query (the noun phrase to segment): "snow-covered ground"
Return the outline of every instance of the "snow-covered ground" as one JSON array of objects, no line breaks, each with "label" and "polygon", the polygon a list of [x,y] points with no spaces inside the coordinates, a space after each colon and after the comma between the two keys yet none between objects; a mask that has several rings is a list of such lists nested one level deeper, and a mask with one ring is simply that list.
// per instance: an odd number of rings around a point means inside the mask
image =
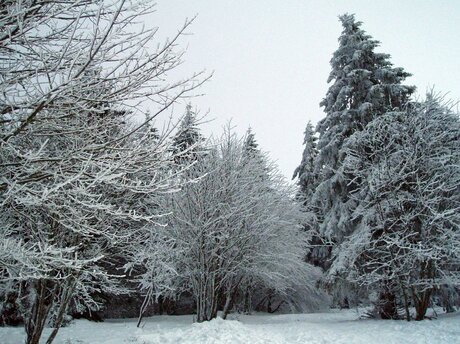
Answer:
[{"label": "snow-covered ground", "polygon": [[[159,316],[146,319],[143,327],[138,329],[134,319],[106,321],[102,323],[96,323],[83,320],[74,321],[70,326],[61,329],[55,341],[58,344],[155,344],[169,344],[174,343],[199,344],[223,343],[227,344],[250,343],[260,343],[345,344],[423,344],[460,343],[460,313],[438,315],[438,319],[418,322],[365,320],[359,320],[359,314],[355,311],[349,310],[324,313],[288,315],[272,315],[262,314],[247,316],[238,316],[232,320],[217,319],[207,323],[193,324],[191,316]],[[22,328],[0,328],[0,344],[23,344],[24,333]]]}]

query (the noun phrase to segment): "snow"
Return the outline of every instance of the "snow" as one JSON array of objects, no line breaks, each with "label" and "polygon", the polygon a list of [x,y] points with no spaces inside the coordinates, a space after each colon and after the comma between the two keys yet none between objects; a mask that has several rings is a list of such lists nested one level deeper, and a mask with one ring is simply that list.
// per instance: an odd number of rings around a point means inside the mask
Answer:
[{"label": "snow", "polygon": [[[136,328],[136,319],[111,320],[100,323],[90,322],[86,320],[76,320],[68,327],[61,329],[55,341],[56,344],[168,344],[176,343],[191,344],[209,344],[213,343],[230,344],[248,343],[255,344],[259,343],[276,344],[280,343],[325,344],[425,344],[451,344],[460,343],[460,313],[440,314],[437,319],[418,322],[371,320],[372,319],[360,320],[360,314],[354,310],[342,310],[325,313],[274,315],[263,314],[234,316],[232,320],[223,320],[219,318],[212,321],[199,324],[193,322],[192,316],[157,316],[146,319],[142,328]],[[5,344],[16,344],[24,342],[23,327],[0,328],[0,343]]]}]

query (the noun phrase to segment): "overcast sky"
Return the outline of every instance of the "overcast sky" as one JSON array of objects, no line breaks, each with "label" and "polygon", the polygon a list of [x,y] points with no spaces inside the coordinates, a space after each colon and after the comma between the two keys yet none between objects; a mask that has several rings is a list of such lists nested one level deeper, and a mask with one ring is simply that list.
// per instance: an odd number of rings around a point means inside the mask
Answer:
[{"label": "overcast sky", "polygon": [[[204,134],[219,133],[223,125],[230,119],[242,135],[250,125],[259,144],[278,164],[283,174],[290,179],[293,171],[301,159],[303,132],[309,119],[314,123],[325,116],[319,105],[328,88],[327,80],[330,70],[329,60],[338,46],[338,38],[342,30],[337,16],[344,13],[355,13],[357,19],[363,22],[362,28],[375,39],[382,43],[378,51],[391,54],[393,64],[403,68],[414,75],[406,82],[416,86],[421,96],[431,86],[455,100],[460,100],[460,1],[396,0],[375,1],[363,0],[359,1],[255,0],[158,0],[156,10],[149,18],[152,24],[160,28],[159,37],[171,37],[188,17],[198,16],[188,32],[194,34],[181,39],[182,47],[187,47],[184,64],[178,72],[186,74],[205,69],[214,73],[213,78],[200,90],[205,95],[191,100],[194,107],[204,112],[209,111],[209,119],[215,120],[202,126]],[[178,105],[175,111],[184,112]]]}]

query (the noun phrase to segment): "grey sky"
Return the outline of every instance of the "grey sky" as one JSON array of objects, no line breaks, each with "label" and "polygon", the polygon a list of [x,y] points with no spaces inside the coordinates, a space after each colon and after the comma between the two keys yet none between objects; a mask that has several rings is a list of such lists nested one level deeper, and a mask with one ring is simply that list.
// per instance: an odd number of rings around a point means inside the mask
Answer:
[{"label": "grey sky", "polygon": [[[285,1],[275,0],[255,1],[193,0],[158,0],[156,13],[151,15],[152,24],[160,27],[159,37],[172,36],[183,23],[186,17],[198,16],[189,31],[194,34],[181,39],[182,47],[189,46],[179,73],[187,74],[204,69],[215,72],[213,78],[200,91],[206,95],[192,100],[192,104],[203,112],[210,110],[209,118],[216,119],[202,127],[205,134],[220,132],[222,127],[230,118],[241,134],[251,125],[262,150],[269,152],[272,159],[276,160],[282,172],[290,179],[293,171],[301,159],[303,132],[308,119],[315,123],[325,115],[318,106],[328,87],[327,80],[330,70],[329,61],[338,44],[337,39],[342,31],[337,16],[346,12],[356,14],[356,18],[363,22],[363,29],[382,43],[379,51],[391,54],[393,65],[403,67],[414,76],[406,82],[417,86],[419,93],[423,95],[428,87],[434,86],[437,91],[444,93],[455,100],[460,99],[460,1],[364,1],[319,1],[295,0]],[[183,108],[177,107],[176,111],[183,112]]]}]

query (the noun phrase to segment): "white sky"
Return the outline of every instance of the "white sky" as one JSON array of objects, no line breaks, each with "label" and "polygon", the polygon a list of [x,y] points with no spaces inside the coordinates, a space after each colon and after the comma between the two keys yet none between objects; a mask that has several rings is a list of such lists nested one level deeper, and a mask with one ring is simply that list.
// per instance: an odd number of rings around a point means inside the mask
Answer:
[{"label": "white sky", "polygon": [[[194,34],[181,39],[182,47],[187,47],[185,62],[178,72],[188,74],[205,69],[214,73],[213,78],[199,91],[205,94],[192,100],[192,104],[202,112],[210,111],[208,118],[215,120],[202,126],[204,135],[220,133],[223,125],[230,119],[242,135],[250,125],[262,150],[267,151],[278,164],[282,173],[289,179],[301,159],[303,132],[308,120],[314,123],[325,116],[319,105],[328,88],[327,80],[330,70],[329,60],[338,46],[337,40],[342,30],[337,16],[344,13],[355,13],[357,19],[363,22],[362,28],[375,39],[382,43],[379,51],[391,54],[394,65],[405,69],[414,75],[406,83],[416,85],[421,94],[434,85],[437,91],[443,93],[449,92],[448,98],[460,100],[460,1],[384,0],[375,1],[363,0],[329,1],[281,0],[158,0],[156,12],[149,17],[149,25],[160,26],[159,37],[171,37],[187,18],[199,15],[189,31]],[[175,110],[179,113],[184,113],[184,107],[177,106]]]}]

